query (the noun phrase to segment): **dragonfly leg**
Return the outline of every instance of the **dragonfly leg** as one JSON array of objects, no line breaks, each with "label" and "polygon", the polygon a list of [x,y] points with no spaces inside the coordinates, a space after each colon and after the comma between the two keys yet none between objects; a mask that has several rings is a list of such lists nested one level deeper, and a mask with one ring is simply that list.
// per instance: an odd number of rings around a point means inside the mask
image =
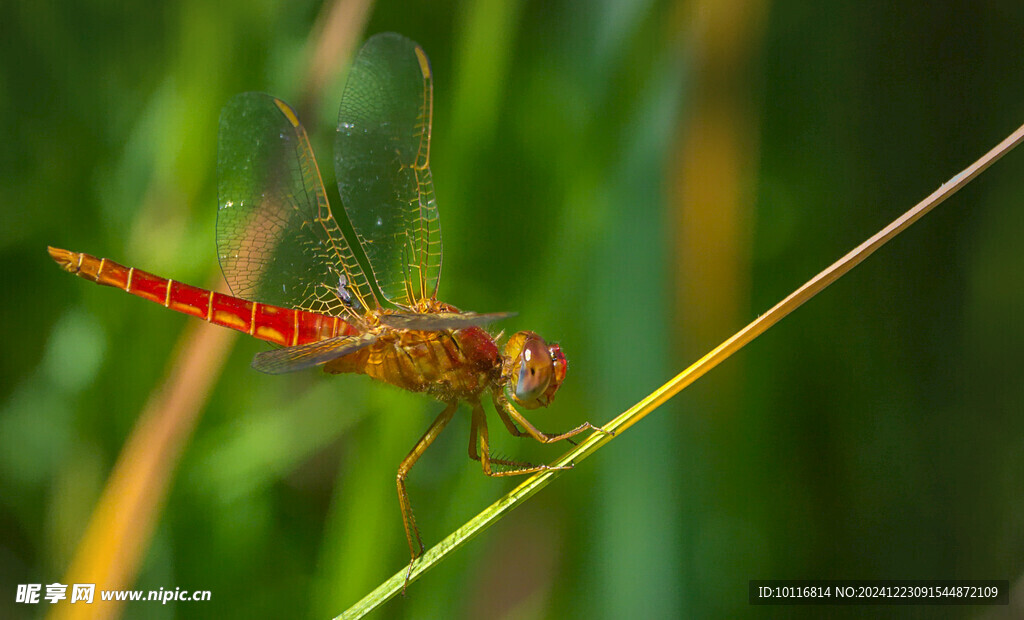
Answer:
[{"label": "dragonfly leg", "polygon": [[[468,448],[468,452],[470,459],[478,461],[481,460],[477,450],[477,445],[479,433],[478,416],[473,413],[471,420],[471,428]],[[480,404],[479,403],[475,403],[470,405],[474,408]]]},{"label": "dragonfly leg", "polygon": [[[477,445],[479,440],[480,432],[479,434],[480,423],[484,422],[484,432],[487,432],[485,419],[482,408],[479,402],[470,404],[474,409],[479,408],[481,411],[481,415],[472,415],[471,428],[468,449],[469,456],[472,460],[481,461]],[[521,467],[531,468],[536,466],[526,463],[494,458],[488,455],[489,463],[512,467]]]},{"label": "dragonfly leg", "polygon": [[[480,402],[471,402],[472,414],[470,457],[476,460],[480,460],[484,474],[493,477],[502,477],[535,473],[540,471],[566,469],[572,469],[572,466],[557,467],[546,465],[536,465],[508,460],[491,458],[490,454],[488,428],[486,422],[484,410]],[[500,471],[495,471],[491,468],[493,463],[507,468]],[[478,455],[475,445],[479,438],[480,450]]]},{"label": "dragonfly leg", "polygon": [[405,478],[412,467],[424,452],[441,432],[451,419],[457,407],[458,402],[451,402],[431,424],[423,435],[405,458],[400,463],[396,479],[400,506],[407,539],[413,562],[425,551],[414,517],[405,484]]},{"label": "dragonfly leg", "polygon": [[[611,431],[606,431],[589,423],[585,422],[579,426],[564,433],[554,435],[545,433],[535,427],[520,413],[511,404],[503,394],[497,393],[492,395],[495,407],[499,416],[511,434],[518,437],[529,436],[541,443],[550,443],[568,439],[588,430],[612,435]],[[515,423],[521,425],[524,430],[520,430]]]}]

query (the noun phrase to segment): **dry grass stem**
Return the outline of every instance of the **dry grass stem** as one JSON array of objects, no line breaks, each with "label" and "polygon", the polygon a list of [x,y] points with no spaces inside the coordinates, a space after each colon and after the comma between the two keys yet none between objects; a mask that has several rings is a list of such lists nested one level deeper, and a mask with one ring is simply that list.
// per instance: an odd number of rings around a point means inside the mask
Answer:
[{"label": "dry grass stem", "polygon": [[[589,456],[771,327],[805,302],[837,280],[891,239],[907,228],[965,185],[1024,139],[1024,124],[999,144],[915,206],[817,275],[762,315],[636,404],[602,427],[616,433],[615,437],[594,433],[554,462],[554,467],[576,463]],[[336,619],[359,618],[383,604],[403,589],[408,574],[410,583],[445,557],[552,481],[565,470],[549,470],[532,476],[425,553],[412,567],[411,573],[404,567]]]}]

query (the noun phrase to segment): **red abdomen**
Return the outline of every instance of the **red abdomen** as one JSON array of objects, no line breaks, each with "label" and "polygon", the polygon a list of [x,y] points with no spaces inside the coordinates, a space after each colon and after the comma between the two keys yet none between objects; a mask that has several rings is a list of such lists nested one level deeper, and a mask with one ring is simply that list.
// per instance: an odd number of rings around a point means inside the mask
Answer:
[{"label": "red abdomen", "polygon": [[100,259],[90,255],[49,247],[49,254],[64,270],[99,284],[114,287],[177,311],[283,346],[291,346],[315,342],[340,335],[354,335],[361,332],[340,318],[305,311],[262,304],[199,288],[161,277],[133,268],[129,268],[107,259]]}]

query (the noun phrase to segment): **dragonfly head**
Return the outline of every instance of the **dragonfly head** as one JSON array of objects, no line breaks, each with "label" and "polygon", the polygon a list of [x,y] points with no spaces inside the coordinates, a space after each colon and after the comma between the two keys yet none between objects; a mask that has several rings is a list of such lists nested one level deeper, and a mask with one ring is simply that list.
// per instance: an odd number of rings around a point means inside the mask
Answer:
[{"label": "dragonfly head", "polygon": [[511,337],[505,347],[505,355],[511,396],[520,405],[529,409],[548,406],[564,379],[567,369],[567,362],[563,352],[558,344],[548,344],[536,333],[522,330]]}]

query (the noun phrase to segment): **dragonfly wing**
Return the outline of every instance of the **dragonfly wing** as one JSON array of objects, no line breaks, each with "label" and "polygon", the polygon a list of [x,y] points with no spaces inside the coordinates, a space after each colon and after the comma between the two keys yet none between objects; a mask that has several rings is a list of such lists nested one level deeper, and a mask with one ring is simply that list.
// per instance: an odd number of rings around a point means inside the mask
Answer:
[{"label": "dragonfly wing", "polygon": [[370,38],[357,55],[350,70],[341,103],[335,146],[335,168],[339,189],[346,211],[366,255],[379,289],[387,299],[399,306],[412,307],[418,299],[435,298],[442,261],[442,245],[439,219],[429,164],[432,111],[432,76],[427,56],[415,42],[393,33],[383,33]]},{"label": "dragonfly wing", "polygon": [[254,369],[269,374],[281,374],[305,369],[323,364],[373,344],[377,339],[373,334],[364,334],[359,336],[341,336],[317,342],[257,353],[252,363]]},{"label": "dragonfly wing", "polygon": [[383,324],[393,328],[420,331],[429,331],[452,330],[484,325],[499,320],[515,316],[515,312],[508,312],[481,314],[470,312],[461,313],[449,312],[422,314],[414,313],[398,313],[382,315],[380,319]]},{"label": "dragonfly wing", "polygon": [[330,210],[319,171],[305,131],[292,109],[286,103],[262,93],[243,93],[232,98],[221,113],[218,141],[218,188],[217,249],[224,276],[234,295],[254,301],[337,316],[356,313],[375,305],[369,283]]}]

